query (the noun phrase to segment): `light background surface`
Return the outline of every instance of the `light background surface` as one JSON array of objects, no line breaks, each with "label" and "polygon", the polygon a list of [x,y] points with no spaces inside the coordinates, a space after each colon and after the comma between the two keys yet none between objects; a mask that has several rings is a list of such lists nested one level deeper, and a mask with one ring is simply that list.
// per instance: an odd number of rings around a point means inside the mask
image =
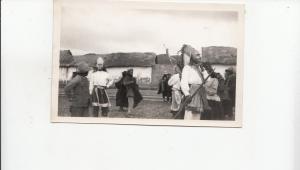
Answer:
[{"label": "light background surface", "polygon": [[[252,1],[246,2],[245,27],[244,84],[244,95],[243,128],[172,127],[87,124],[55,123],[50,123],[52,35],[52,0],[8,0],[2,1],[1,20],[1,71],[2,87],[1,91],[2,161],[1,168],[5,170],[83,170],[115,170],[119,169],[134,170],[173,170],[192,169],[217,170],[300,170],[299,136],[300,126],[300,71],[299,67],[300,59],[300,13],[299,2],[293,0],[277,1]],[[242,2],[237,0],[232,2]]]},{"label": "light background surface", "polygon": [[157,9],[157,4],[151,7],[151,3],[144,5],[134,5],[115,3],[104,3],[100,1],[92,0],[61,0],[61,47],[64,49],[70,49],[74,55],[80,55],[88,53],[97,53],[130,52],[153,52],[157,54],[165,53],[165,48],[168,47],[170,55],[176,55],[182,46],[182,44],[189,44],[198,49],[208,46],[226,46],[238,48],[239,44],[238,23],[238,11],[215,11],[195,10],[191,8],[182,9],[178,6],[174,8],[175,5],[170,5],[169,9]]}]

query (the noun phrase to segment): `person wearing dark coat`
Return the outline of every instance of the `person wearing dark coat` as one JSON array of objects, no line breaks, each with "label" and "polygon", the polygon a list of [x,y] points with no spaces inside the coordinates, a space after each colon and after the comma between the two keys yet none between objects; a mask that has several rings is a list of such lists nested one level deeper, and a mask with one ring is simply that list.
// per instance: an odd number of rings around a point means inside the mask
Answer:
[{"label": "person wearing dark coat", "polygon": [[230,113],[229,111],[228,116],[231,118],[229,119],[233,119],[235,107],[236,88],[236,75],[235,71],[233,67],[231,67],[225,70],[225,84],[228,89],[228,92],[230,100],[229,106],[230,108]]},{"label": "person wearing dark coat", "polygon": [[143,98],[140,92],[139,93],[139,88],[136,82],[136,78],[133,77],[133,69],[129,69],[127,72],[126,76],[124,78],[123,83],[125,86],[127,91],[127,95],[126,95],[128,99],[128,113],[131,113],[132,109],[133,109],[141,102]]},{"label": "person wearing dark coat", "polygon": [[89,82],[87,77],[89,69],[88,63],[82,62],[78,64],[78,70],[76,74],[65,87],[64,89],[67,96],[72,103],[70,107],[71,116],[74,117],[87,117],[88,115],[88,108],[90,103],[89,86]]},{"label": "person wearing dark coat", "polygon": [[162,77],[161,81],[159,83],[159,89],[157,94],[162,94],[163,101],[166,102],[171,101],[170,98],[171,100],[172,91],[172,87],[168,85],[168,81],[170,77],[169,78],[167,74],[164,74]]},{"label": "person wearing dark coat", "polygon": [[123,81],[126,75],[126,71],[123,71],[122,73],[122,77],[119,81],[115,83],[116,88],[118,89],[116,95],[116,106],[119,106],[120,107],[120,111],[124,111],[123,107],[128,107],[128,103],[127,92],[126,86],[123,83]]}]

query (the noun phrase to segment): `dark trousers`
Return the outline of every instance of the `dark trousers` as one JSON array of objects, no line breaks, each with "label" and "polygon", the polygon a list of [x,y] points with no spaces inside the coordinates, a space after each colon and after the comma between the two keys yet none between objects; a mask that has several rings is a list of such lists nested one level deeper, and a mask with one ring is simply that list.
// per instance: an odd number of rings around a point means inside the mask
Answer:
[{"label": "dark trousers", "polygon": [[[107,117],[108,116],[109,108],[107,107],[101,107],[101,113],[102,117]],[[93,106],[93,117],[99,117],[99,106]]]},{"label": "dark trousers", "polygon": [[88,107],[76,107],[72,106],[70,107],[71,117],[86,117],[90,116],[88,114]]},{"label": "dark trousers", "polygon": [[229,100],[222,100],[222,104],[224,112],[224,115],[228,115],[226,116],[232,117],[233,113],[233,111],[232,102]]},{"label": "dark trousers", "polygon": [[202,111],[201,118],[199,119],[204,120],[224,120],[224,114],[221,102],[217,101],[209,100],[207,100],[209,105],[211,109],[209,110],[205,110],[203,113]]},{"label": "dark trousers", "polygon": [[220,101],[218,101],[208,100],[208,102],[211,108],[211,120],[222,120],[224,119],[224,115],[222,106]]}]

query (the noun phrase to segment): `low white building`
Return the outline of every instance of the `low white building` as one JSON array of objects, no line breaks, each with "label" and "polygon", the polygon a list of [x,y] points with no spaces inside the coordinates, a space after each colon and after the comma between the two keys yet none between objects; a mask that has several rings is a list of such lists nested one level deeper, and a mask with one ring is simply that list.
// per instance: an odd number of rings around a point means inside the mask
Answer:
[{"label": "low white building", "polygon": [[133,69],[133,74],[137,79],[137,83],[142,86],[145,85],[150,85],[152,81],[152,73],[153,65],[155,65],[155,60],[156,54],[152,53],[123,53],[101,54],[88,54],[79,56],[75,56],[69,57],[72,55],[70,51],[66,50],[67,51],[61,51],[60,69],[59,80],[62,82],[66,82],[71,79],[74,72],[76,72],[76,63],[83,61],[87,62],[91,68],[96,67],[96,61],[98,57],[103,57],[104,61],[105,61],[104,66],[106,67],[107,71],[110,75],[115,81],[119,80],[122,76],[122,72],[129,69]]},{"label": "low white building", "polygon": [[[157,55],[154,53],[142,53],[138,52],[126,53],[98,54],[89,54],[77,56],[73,56],[69,50],[63,50],[60,54],[60,61],[59,78],[60,82],[65,83],[71,79],[73,75],[76,70],[76,63],[83,61],[87,62],[91,68],[96,67],[96,61],[98,57],[103,57],[105,64],[104,64],[108,72],[115,81],[119,80],[122,76],[122,72],[132,68],[134,76],[137,78],[137,83],[142,87],[156,87],[164,72],[173,73],[174,64],[178,64],[182,62],[181,56],[176,55],[168,57],[168,55],[164,54]],[[210,63],[211,63],[216,72],[220,73],[224,76],[225,69],[226,69],[232,66],[236,66],[236,55],[237,49],[232,47],[209,46],[211,47],[202,47],[202,53],[203,57]]]}]

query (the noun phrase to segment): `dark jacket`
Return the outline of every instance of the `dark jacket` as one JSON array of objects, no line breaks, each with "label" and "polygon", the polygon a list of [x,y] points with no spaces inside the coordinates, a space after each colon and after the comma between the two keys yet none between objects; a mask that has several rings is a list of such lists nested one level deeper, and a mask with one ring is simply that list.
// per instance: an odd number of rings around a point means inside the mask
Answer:
[{"label": "dark jacket", "polygon": [[127,92],[126,87],[123,83],[123,77],[122,79],[115,83],[115,85],[118,90],[116,94],[116,106],[127,107],[128,107],[128,99],[126,95],[128,94],[126,94]]},{"label": "dark jacket", "polygon": [[235,105],[236,89],[236,75],[234,74],[230,74],[232,75],[229,75],[227,79],[225,81],[226,86],[227,86],[230,99],[232,102],[233,107]]},{"label": "dark jacket", "polygon": [[166,80],[162,79],[161,80],[159,83],[159,86],[157,94],[161,94],[161,93],[165,96],[171,96],[172,92],[172,86],[169,86],[168,84],[169,78],[164,79]]},{"label": "dark jacket", "polygon": [[226,86],[225,81],[223,78],[218,78],[218,84],[217,93],[222,101],[225,100],[230,100],[228,91],[228,87]]},{"label": "dark jacket", "polygon": [[76,75],[65,87],[64,89],[67,96],[70,100],[72,102],[72,106],[75,107],[87,107],[89,104],[90,97],[89,92],[89,82],[87,78],[87,77]]},{"label": "dark jacket", "polygon": [[128,89],[131,89],[133,93],[134,100],[134,104],[133,108],[134,108],[141,102],[143,98],[139,90],[139,87],[137,83],[136,82],[136,78],[129,76],[127,76],[125,77],[123,82],[127,89],[128,92]]}]

